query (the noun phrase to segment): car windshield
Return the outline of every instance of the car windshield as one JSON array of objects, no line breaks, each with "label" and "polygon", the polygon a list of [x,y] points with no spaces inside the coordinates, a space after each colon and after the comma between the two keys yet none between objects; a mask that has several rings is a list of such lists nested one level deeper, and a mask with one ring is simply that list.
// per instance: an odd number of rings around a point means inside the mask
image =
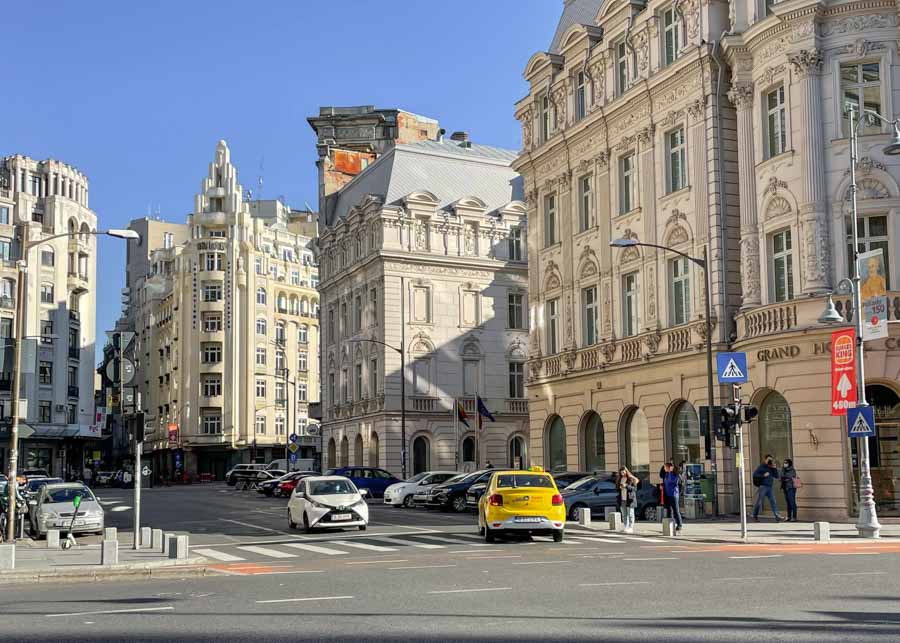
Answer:
[{"label": "car windshield", "polygon": [[588,476],[579,479],[566,487],[566,490],[573,490],[581,488],[587,488],[598,479],[592,476]]},{"label": "car windshield", "polygon": [[53,484],[62,483],[63,480],[56,478],[47,478],[45,479],[34,479],[28,482],[27,487],[28,491],[33,492],[38,490],[42,487],[48,484]]},{"label": "car windshield", "polygon": [[357,490],[351,482],[346,480],[326,480],[322,481],[315,481],[310,483],[310,495],[326,495],[349,494],[356,493]]},{"label": "car windshield", "polygon": [[82,498],[82,502],[96,500],[90,490],[85,487],[68,487],[64,488],[50,490],[47,495],[47,502],[52,503],[72,503],[75,497],[79,494]]},{"label": "car windshield", "polygon": [[502,474],[498,476],[497,488],[512,487],[532,487],[553,488],[553,483],[550,477],[546,475],[532,474]]},{"label": "car windshield", "polygon": [[428,472],[422,472],[405,481],[411,483],[417,482],[429,475]]}]

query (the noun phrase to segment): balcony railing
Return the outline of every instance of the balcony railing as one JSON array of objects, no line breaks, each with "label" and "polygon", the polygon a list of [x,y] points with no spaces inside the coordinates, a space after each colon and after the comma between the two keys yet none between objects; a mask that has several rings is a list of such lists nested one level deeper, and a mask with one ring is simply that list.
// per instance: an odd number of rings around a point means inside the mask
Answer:
[{"label": "balcony railing", "polygon": [[524,399],[506,399],[506,412],[512,414],[522,414],[527,415],[529,411],[528,401]]},{"label": "balcony railing", "polygon": [[416,412],[432,412],[439,410],[437,398],[414,397],[411,398],[412,406],[412,410]]}]

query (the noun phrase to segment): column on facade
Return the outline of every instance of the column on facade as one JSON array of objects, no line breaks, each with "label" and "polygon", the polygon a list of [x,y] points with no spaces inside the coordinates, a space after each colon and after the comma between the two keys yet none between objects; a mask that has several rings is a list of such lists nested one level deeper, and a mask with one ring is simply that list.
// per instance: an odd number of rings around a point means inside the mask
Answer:
[{"label": "column on facade", "polygon": [[[641,195],[640,204],[642,211],[643,232],[640,240],[650,243],[657,243],[656,169],[655,152],[655,126],[651,123],[637,133],[638,151],[641,159],[639,169]],[[646,314],[642,319],[639,315],[640,326],[644,328],[656,327],[658,320],[657,267],[657,252],[649,248],[645,248],[643,253],[646,259],[643,277],[643,291],[648,294],[643,298]]]},{"label": "column on facade", "polygon": [[755,167],[753,108],[754,100],[754,86],[752,82],[735,82],[729,91],[728,97],[735,106],[737,113],[739,203],[741,220],[741,270],[742,304],[743,308],[761,305],[760,259]]},{"label": "column on facade", "polygon": [[[615,207],[611,200],[614,196],[611,184],[611,178],[609,166],[610,154],[608,150],[603,150],[594,159],[595,191],[595,204],[599,233],[598,253],[600,264],[599,268],[600,276],[600,294],[602,305],[600,306],[599,333],[600,337],[607,339],[612,336],[612,311],[610,302],[609,279],[612,267],[612,249],[609,245],[610,240],[610,228],[607,222],[611,220]],[[606,194],[606,199],[600,196]]]},{"label": "column on facade", "polygon": [[542,226],[538,211],[539,192],[537,188],[533,188],[526,193],[526,216],[529,223],[526,238],[526,251],[529,264],[531,268],[528,272],[529,326],[530,332],[529,351],[529,358],[534,359],[540,357],[542,353],[541,347],[539,310],[540,304],[540,283],[542,276],[540,269],[539,251],[540,243],[538,238],[541,233]]},{"label": "column on facade", "polygon": [[561,251],[560,264],[562,273],[563,293],[563,318],[565,326],[565,334],[561,346],[565,349],[575,349],[577,346],[575,338],[574,323],[577,305],[574,295],[574,263],[577,259],[574,255],[574,236],[577,231],[577,210],[575,201],[572,197],[572,170],[566,170],[557,179],[558,191],[557,223],[559,230]]},{"label": "column on facade", "polygon": [[802,245],[802,264],[801,281],[803,294],[820,294],[830,289],[830,236],[826,213],[826,203],[824,139],[822,120],[821,70],[823,61],[822,53],[815,49],[804,49],[789,56],[789,60],[797,77],[801,90],[805,112],[802,119],[804,153],[803,158],[803,202],[800,206]]}]

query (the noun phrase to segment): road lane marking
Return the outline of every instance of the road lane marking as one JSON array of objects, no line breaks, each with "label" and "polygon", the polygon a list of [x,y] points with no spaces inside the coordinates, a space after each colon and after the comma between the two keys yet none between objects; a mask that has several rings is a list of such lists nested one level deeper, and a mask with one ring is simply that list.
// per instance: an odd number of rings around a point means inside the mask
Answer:
[{"label": "road lane marking", "polygon": [[825,552],[829,555],[839,556],[846,555],[878,555],[882,552],[874,551],[867,551],[863,552]]},{"label": "road lane marking", "polygon": [[628,561],[646,561],[669,560],[681,560],[676,557],[650,557],[646,558],[625,558],[621,560]]},{"label": "road lane marking", "polygon": [[428,569],[449,568],[453,568],[457,565],[450,564],[448,565],[434,565],[412,566],[403,566],[393,567],[387,568],[390,570],[411,570]]},{"label": "road lane marking", "polygon": [[832,573],[831,576],[846,576],[869,575],[884,575],[888,572],[878,571],[873,572],[858,572],[836,573]]},{"label": "road lane marking", "polygon": [[495,588],[475,588],[467,589],[445,590],[441,590],[429,591],[428,594],[445,594],[477,592],[506,591],[513,589],[510,587],[497,587]]},{"label": "road lane marking", "polygon": [[325,570],[286,570],[282,571],[274,571],[258,572],[252,575],[277,575],[300,574],[304,574],[325,573]]},{"label": "road lane marking", "polygon": [[473,556],[465,558],[465,560],[476,560],[491,559],[489,560],[501,559],[522,558],[522,555],[504,555],[498,556],[493,555],[489,556]]},{"label": "road lane marking", "polygon": [[674,549],[669,552],[672,553],[699,553],[720,552],[723,550],[719,549]]},{"label": "road lane marking", "polygon": [[160,606],[158,607],[132,608],[111,610],[101,610],[78,612],[47,614],[44,616],[48,618],[61,617],[72,617],[92,615],[115,614],[138,613],[143,612],[170,611],[175,610],[174,606]]},{"label": "road lane marking", "polygon": [[389,563],[399,563],[408,562],[408,559],[393,559],[391,560],[381,560],[359,561],[349,562],[343,563],[346,565],[359,565]]},{"label": "road lane marking", "polygon": [[422,543],[410,540],[396,538],[389,536],[383,536],[385,537],[372,538],[370,539],[379,542],[387,542],[393,544],[408,546],[425,549],[443,549],[447,547],[443,545]]},{"label": "road lane marking", "polygon": [[710,580],[717,581],[739,581],[762,580],[769,580],[769,577],[724,577],[720,578],[714,578]]},{"label": "road lane marking", "polygon": [[279,599],[261,600],[256,601],[257,604],[288,603],[296,602],[319,601],[342,600],[352,599],[355,597],[346,595],[344,596],[332,596],[310,597]]},{"label": "road lane marking", "polygon": [[349,553],[341,550],[303,543],[285,543],[284,546],[326,555],[345,555]]},{"label": "road lane marking", "polygon": [[447,543],[459,546],[467,545],[470,546],[475,546],[475,544],[461,541],[450,538],[438,536],[434,536],[430,534],[415,534],[417,538],[425,539],[434,541],[439,542]]},{"label": "road lane marking", "polygon": [[579,536],[579,538],[587,541],[594,542],[612,544],[617,544],[621,545],[624,544],[623,541],[610,538],[589,536]]},{"label": "road lane marking", "polygon": [[111,508],[110,511],[113,512],[122,512],[127,511],[132,509],[133,508],[129,506],[119,505],[121,506],[116,506]]},{"label": "road lane marking", "polygon": [[273,558],[293,558],[298,556],[295,554],[258,546],[241,546],[237,549]]},{"label": "road lane marking", "polygon": [[225,519],[219,518],[218,520],[232,523],[262,531],[264,531],[281,534],[287,533],[281,530],[273,529],[265,527],[231,519]]},{"label": "road lane marking", "polygon": [[624,581],[620,582],[612,582],[590,583],[584,583],[578,585],[584,587],[608,586],[629,585],[636,585],[651,584],[651,581]]},{"label": "road lane marking", "polygon": [[203,556],[224,562],[234,562],[246,560],[245,558],[218,551],[217,550],[204,548],[196,549],[191,548],[194,552]]},{"label": "road lane marking", "polygon": [[482,554],[490,552],[502,552],[505,550],[499,549],[484,549],[480,550],[460,550],[447,552],[445,553],[452,554]]},{"label": "road lane marking", "polygon": [[782,554],[771,554],[769,555],[757,555],[735,556],[729,556],[730,559],[758,559],[771,558],[782,557]]},{"label": "road lane marking", "polygon": [[532,565],[553,564],[564,564],[572,561],[526,561],[528,562],[523,562],[511,563],[514,565]]},{"label": "road lane marking", "polygon": [[329,544],[350,547],[372,551],[385,552],[393,552],[398,550],[395,548],[378,545],[373,545],[365,543],[360,543],[345,541],[329,541]]}]

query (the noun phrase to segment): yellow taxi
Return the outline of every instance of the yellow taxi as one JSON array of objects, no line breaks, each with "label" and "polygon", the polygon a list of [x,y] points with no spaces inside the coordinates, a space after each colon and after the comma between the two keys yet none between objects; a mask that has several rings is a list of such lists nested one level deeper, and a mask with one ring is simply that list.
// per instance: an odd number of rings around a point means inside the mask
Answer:
[{"label": "yellow taxi", "polygon": [[534,535],[552,535],[555,542],[563,541],[566,516],[565,504],[552,476],[536,466],[528,470],[496,471],[491,477],[487,487],[479,502],[478,520],[480,532],[488,544],[504,533],[513,532]]}]

